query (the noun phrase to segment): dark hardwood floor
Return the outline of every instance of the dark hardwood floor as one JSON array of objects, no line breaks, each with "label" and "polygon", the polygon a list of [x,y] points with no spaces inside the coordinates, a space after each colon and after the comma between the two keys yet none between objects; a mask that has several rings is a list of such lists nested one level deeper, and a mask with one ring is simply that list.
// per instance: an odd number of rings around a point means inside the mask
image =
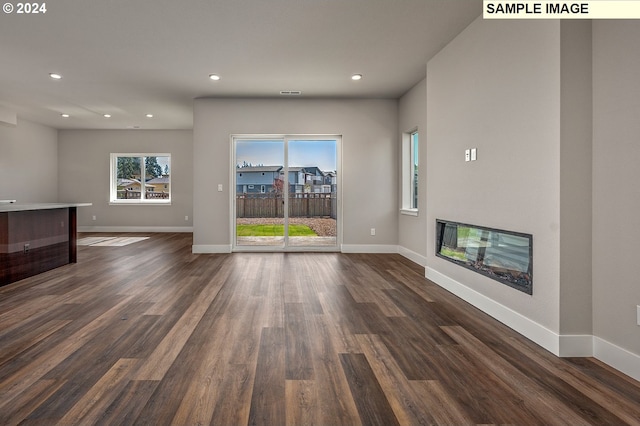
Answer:
[{"label": "dark hardwood floor", "polygon": [[0,424],[128,425],[197,424],[234,425],[480,424],[559,425],[606,424],[640,424],[640,384],[592,358],[559,359],[424,278],[424,269],[397,255],[318,253],[242,253],[219,255],[191,255],[192,234],[153,234],[150,239],[122,247],[78,247],[78,262],[0,288]]}]

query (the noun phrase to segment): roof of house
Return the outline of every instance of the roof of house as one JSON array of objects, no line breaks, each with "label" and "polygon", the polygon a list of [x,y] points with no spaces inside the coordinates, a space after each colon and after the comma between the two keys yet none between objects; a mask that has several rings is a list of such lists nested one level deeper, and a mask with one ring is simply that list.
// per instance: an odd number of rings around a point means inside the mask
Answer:
[{"label": "roof of house", "polygon": [[135,179],[127,179],[121,178],[117,180],[117,186],[125,186],[133,184],[140,184],[140,181]]},{"label": "roof of house", "polygon": [[170,178],[168,177],[158,177],[147,181],[147,184],[169,184],[170,182]]}]

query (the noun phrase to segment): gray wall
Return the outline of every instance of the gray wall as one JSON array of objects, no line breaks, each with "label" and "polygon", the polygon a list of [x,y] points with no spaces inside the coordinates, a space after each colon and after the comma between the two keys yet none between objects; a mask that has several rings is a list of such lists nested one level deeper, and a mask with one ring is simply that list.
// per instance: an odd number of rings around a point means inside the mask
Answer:
[{"label": "gray wall", "polygon": [[[194,193],[204,193],[220,184],[224,186],[224,192],[209,192],[209,196],[199,196],[194,198],[194,245],[226,247],[231,244],[230,210],[230,184],[231,148],[230,135],[235,134],[342,134],[343,213],[343,243],[350,245],[396,245],[398,241],[398,204],[397,183],[398,133],[396,100],[320,100],[286,99],[199,99],[195,101],[194,120]],[[370,236],[369,229],[376,227],[377,236]]]},{"label": "gray wall", "polygon": [[640,57],[638,53],[638,41],[640,37],[640,26],[637,21],[614,20],[593,22],[593,147],[593,307],[594,335],[640,355],[640,326],[636,325],[636,306],[640,304],[640,280],[638,272],[638,242],[640,238],[640,128]]},{"label": "gray wall", "polygon": [[[33,123],[19,118],[16,126],[0,124],[0,199],[15,199],[21,203],[44,202],[58,202],[58,190],[57,131],[49,127]],[[69,201],[61,198],[60,201]]]},{"label": "gray wall", "polygon": [[[560,123],[560,24],[556,21],[483,21],[481,16],[427,64],[427,154],[426,163],[428,203],[426,220],[427,238],[427,266],[557,333],[559,329],[560,253],[559,249],[560,215],[559,209]],[[534,288],[531,296],[446,261],[435,256],[435,222],[436,218],[533,234],[534,242]],[[464,151],[468,148],[478,148],[478,159],[474,162],[464,162]]]},{"label": "gray wall", "polygon": [[591,268],[592,236],[592,92],[591,22],[587,21],[575,21],[567,20],[561,22],[561,106],[560,193],[560,335],[589,335],[593,334],[592,323],[592,272]]},{"label": "gray wall", "polygon": [[[398,161],[401,161],[402,155],[401,134],[418,128],[419,136],[418,217],[400,214],[398,223],[399,229],[399,236],[398,243],[401,248],[408,249],[422,258],[413,260],[423,264],[426,257],[426,206],[428,201],[427,196],[426,166],[427,162],[426,101],[426,78],[416,85],[399,99],[399,110]],[[402,181],[398,183],[398,208],[401,208]],[[398,170],[399,181],[402,176],[402,170]],[[402,163],[402,167],[407,166]]]},{"label": "gray wall", "polygon": [[[174,230],[191,230],[193,213],[193,154],[192,131],[186,130],[61,130],[59,134],[59,147],[58,158],[60,174],[59,179],[60,200],[75,202],[91,202],[93,206],[78,209],[78,226],[85,230],[131,230],[135,228],[141,229]],[[110,187],[110,153],[171,153],[171,182],[172,200],[171,205],[109,205]],[[91,220],[95,214],[97,221]],[[185,222],[185,216],[190,217]]]}]

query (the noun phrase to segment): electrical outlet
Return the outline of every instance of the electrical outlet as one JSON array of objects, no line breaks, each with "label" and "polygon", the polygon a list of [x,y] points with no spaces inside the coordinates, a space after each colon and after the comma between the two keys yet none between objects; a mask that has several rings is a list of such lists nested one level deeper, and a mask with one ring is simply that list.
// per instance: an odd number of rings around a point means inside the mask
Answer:
[{"label": "electrical outlet", "polygon": [[30,245],[29,243],[25,243],[24,246],[24,253],[28,253],[30,249]]},{"label": "electrical outlet", "polygon": [[218,184],[218,192],[222,192],[223,190],[223,184]]},{"label": "electrical outlet", "polygon": [[185,215],[185,219],[183,220],[188,221],[189,220],[189,216],[187,215]]},{"label": "electrical outlet", "polygon": [[93,215],[92,218],[93,221],[96,221],[97,219],[96,215]]},{"label": "electrical outlet", "polygon": [[375,228],[371,228],[370,233],[371,236],[375,236],[376,234],[376,230]]},{"label": "electrical outlet", "polygon": [[471,151],[470,149],[466,149],[465,152],[465,161],[468,162],[471,160]]}]

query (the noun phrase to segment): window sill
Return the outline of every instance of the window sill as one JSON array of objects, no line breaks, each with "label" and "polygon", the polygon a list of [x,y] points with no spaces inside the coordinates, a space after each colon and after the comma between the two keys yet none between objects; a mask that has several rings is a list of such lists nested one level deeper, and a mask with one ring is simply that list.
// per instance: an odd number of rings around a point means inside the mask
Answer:
[{"label": "window sill", "polygon": [[402,215],[413,216],[418,216],[418,209],[401,209],[400,212]]}]

